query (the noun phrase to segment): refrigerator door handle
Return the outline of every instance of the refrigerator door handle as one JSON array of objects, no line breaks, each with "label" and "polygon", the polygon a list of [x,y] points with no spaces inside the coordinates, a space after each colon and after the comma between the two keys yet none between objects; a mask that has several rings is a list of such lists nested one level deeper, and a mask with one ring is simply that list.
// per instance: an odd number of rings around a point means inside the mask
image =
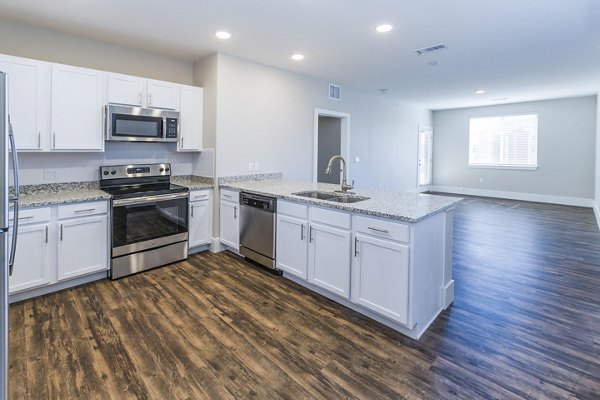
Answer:
[{"label": "refrigerator door handle", "polygon": [[9,138],[11,147],[11,151],[12,155],[14,180],[13,179],[14,191],[14,200],[19,200],[20,193],[19,184],[19,167],[17,151],[15,144],[15,142],[12,125],[10,121],[10,115],[8,116],[9,130]]},{"label": "refrigerator door handle", "polygon": [[12,276],[16,251],[18,231],[19,206],[19,202],[15,199],[11,199],[10,201],[13,205],[14,218],[13,225],[12,240],[9,258],[8,262],[9,270],[9,276]]}]

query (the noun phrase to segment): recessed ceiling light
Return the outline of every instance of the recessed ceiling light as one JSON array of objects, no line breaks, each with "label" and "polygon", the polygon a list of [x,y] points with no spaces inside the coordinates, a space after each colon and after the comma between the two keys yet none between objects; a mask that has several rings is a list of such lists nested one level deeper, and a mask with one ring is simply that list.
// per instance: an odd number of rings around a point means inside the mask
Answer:
[{"label": "recessed ceiling light", "polygon": [[475,94],[480,95],[486,93],[486,91],[484,90],[477,90],[476,89]]},{"label": "recessed ceiling light", "polygon": [[504,101],[509,99],[505,97],[503,98],[492,99],[494,100],[492,101]]},{"label": "recessed ceiling light", "polygon": [[231,38],[232,34],[226,31],[217,31],[215,34],[216,37],[220,39],[227,39]]},{"label": "recessed ceiling light", "polygon": [[428,64],[430,66],[435,66],[439,65],[439,61],[435,60],[431,61],[429,61]]},{"label": "recessed ceiling light", "polygon": [[385,33],[390,31],[393,29],[393,25],[389,24],[381,24],[376,27],[376,31],[381,33]]},{"label": "recessed ceiling light", "polygon": [[304,59],[304,55],[300,54],[293,54],[291,57],[293,60],[298,61],[302,60]]}]

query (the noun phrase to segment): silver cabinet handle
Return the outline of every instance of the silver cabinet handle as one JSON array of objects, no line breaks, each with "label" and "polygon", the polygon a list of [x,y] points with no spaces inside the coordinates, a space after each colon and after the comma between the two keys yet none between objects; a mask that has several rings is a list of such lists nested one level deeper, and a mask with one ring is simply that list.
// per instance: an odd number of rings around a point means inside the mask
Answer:
[{"label": "silver cabinet handle", "polygon": [[60,224],[60,240],[63,241],[63,224]]},{"label": "silver cabinet handle", "polygon": [[358,257],[359,253],[358,252],[358,239],[359,238],[355,237],[354,244],[354,256],[357,257]]},{"label": "silver cabinet handle", "polygon": [[209,198],[208,197],[208,195],[204,194],[206,195],[195,195],[193,199],[191,200],[193,201],[205,199]]},{"label": "silver cabinet handle", "polygon": [[87,213],[95,211],[95,208],[90,208],[92,209],[85,209],[79,210],[75,210],[74,213]]},{"label": "silver cabinet handle", "polygon": [[301,224],[301,241],[305,240],[304,239],[304,228],[305,228],[304,224]]},{"label": "silver cabinet handle", "polygon": [[141,105],[142,101],[142,92],[139,92],[138,95],[138,103],[141,107],[142,103]]},{"label": "silver cabinet handle", "polygon": [[34,218],[33,216],[27,216],[23,217],[18,217],[18,219],[19,221],[24,220],[26,220]]},{"label": "silver cabinet handle", "polygon": [[152,104],[152,100],[151,93],[148,93],[148,105],[150,106]]},{"label": "silver cabinet handle", "polygon": [[194,206],[195,205],[191,204],[191,216],[193,219],[194,215]]},{"label": "silver cabinet handle", "polygon": [[310,225],[309,232],[309,242],[312,242],[313,238],[313,233],[312,235],[313,229],[312,225],[311,227]]},{"label": "silver cabinet handle", "polygon": [[230,195],[223,194],[223,197],[226,198],[230,199],[233,197]]},{"label": "silver cabinet handle", "polygon": [[41,132],[38,132],[38,146],[37,146],[39,150],[41,147]]},{"label": "silver cabinet handle", "polygon": [[181,147],[183,148],[184,141],[184,137],[182,135],[180,142],[181,140]]},{"label": "silver cabinet handle", "polygon": [[45,228],[45,243],[49,243],[48,242],[49,229],[47,225]]},{"label": "silver cabinet handle", "polygon": [[237,217],[237,206],[234,206],[234,219],[238,218]]},{"label": "silver cabinet handle", "polygon": [[53,132],[53,143],[52,148],[56,148],[56,134],[57,133]]},{"label": "silver cabinet handle", "polygon": [[388,233],[390,232],[386,229],[379,228],[373,227],[368,227],[369,230],[371,230],[382,233]]}]

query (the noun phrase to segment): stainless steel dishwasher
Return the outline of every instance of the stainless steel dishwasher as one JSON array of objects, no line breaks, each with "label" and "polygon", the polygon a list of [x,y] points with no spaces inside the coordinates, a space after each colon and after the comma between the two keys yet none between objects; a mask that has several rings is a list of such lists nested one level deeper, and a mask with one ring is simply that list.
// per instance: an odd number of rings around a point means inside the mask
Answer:
[{"label": "stainless steel dishwasher", "polygon": [[240,196],[240,253],[247,258],[256,262],[277,272],[275,261],[276,216],[276,199],[269,197],[242,192]]}]

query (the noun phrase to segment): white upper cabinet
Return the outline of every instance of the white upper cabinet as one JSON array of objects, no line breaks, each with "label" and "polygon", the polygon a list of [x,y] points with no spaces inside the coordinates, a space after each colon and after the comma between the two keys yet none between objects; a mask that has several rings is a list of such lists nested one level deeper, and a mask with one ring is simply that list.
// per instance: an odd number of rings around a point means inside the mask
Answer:
[{"label": "white upper cabinet", "polygon": [[154,80],[147,80],[147,107],[151,108],[155,108],[175,110],[179,110],[179,85],[174,83]]},{"label": "white upper cabinet", "polygon": [[19,151],[23,150],[36,151],[43,149],[47,141],[50,129],[50,64],[34,60],[0,55],[0,71],[8,73],[8,102],[9,112],[15,136],[16,146]]},{"label": "white upper cabinet", "polygon": [[108,103],[127,105],[141,107],[143,106],[145,87],[146,80],[138,77],[111,73],[109,73],[107,79],[107,87]]},{"label": "white upper cabinet", "polygon": [[103,98],[103,73],[99,71],[62,65],[54,64],[52,68],[52,126],[51,149],[56,150],[95,150],[102,151],[104,143],[102,130],[103,126],[102,120]]},{"label": "white upper cabinet", "polygon": [[203,102],[203,89],[199,87],[180,85],[180,136],[178,146],[178,151],[198,151],[202,150],[202,124]]}]

